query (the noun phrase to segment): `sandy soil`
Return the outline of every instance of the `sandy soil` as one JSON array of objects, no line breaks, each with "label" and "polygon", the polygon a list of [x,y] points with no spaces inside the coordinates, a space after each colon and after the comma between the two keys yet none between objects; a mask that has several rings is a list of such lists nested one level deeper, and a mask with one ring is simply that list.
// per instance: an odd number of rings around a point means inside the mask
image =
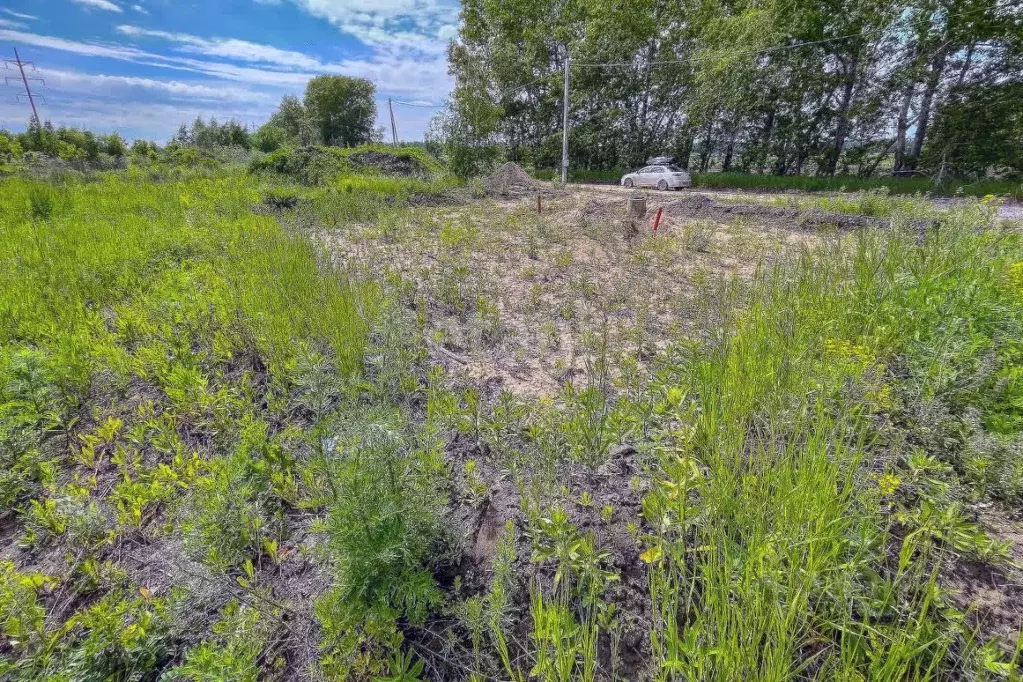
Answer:
[{"label": "sandy soil", "polygon": [[[810,198],[823,195],[804,192],[767,192],[736,190],[726,190],[701,188],[692,190],[670,191],[663,192],[655,189],[646,188],[630,190],[617,185],[581,183],[572,186],[582,192],[591,192],[603,195],[639,193],[649,197],[657,197],[696,192],[731,201],[752,201],[767,202],[775,200],[782,196],[789,196]],[[1000,219],[1023,222],[1023,202],[1009,199],[1004,201],[999,205],[997,214]],[[949,209],[961,200],[944,197],[932,199],[935,206],[942,209]]]}]

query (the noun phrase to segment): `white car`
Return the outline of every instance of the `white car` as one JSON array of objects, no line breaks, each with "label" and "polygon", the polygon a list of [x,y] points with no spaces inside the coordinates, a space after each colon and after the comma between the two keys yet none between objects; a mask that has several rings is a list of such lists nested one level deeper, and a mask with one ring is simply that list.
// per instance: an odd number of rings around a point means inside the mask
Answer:
[{"label": "white car", "polygon": [[650,165],[632,173],[627,174],[621,178],[621,184],[627,188],[638,187],[655,187],[660,190],[676,189],[688,187],[692,185],[691,175],[686,171],[674,165]]}]

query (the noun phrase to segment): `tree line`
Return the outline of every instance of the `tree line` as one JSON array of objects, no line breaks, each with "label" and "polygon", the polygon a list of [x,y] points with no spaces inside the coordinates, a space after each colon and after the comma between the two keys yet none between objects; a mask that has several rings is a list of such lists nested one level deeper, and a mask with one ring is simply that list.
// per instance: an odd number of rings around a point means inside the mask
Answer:
[{"label": "tree line", "polygon": [[268,121],[254,132],[234,120],[218,123],[214,118],[206,122],[200,117],[190,125],[182,124],[172,141],[178,144],[202,148],[235,147],[271,152],[283,147],[296,147],[314,145],[353,147],[376,140],[382,135],[374,127],[377,113],[374,84],[366,79],[334,75],[323,75],[311,79],[307,84],[303,99],[293,95],[286,95]]},{"label": "tree line", "polygon": [[640,165],[650,155],[671,154],[693,170],[721,169],[784,175],[852,173],[867,176],[883,172],[976,177],[988,174],[1017,177],[1023,172],[1023,0],[645,0],[462,0],[460,39],[449,48],[449,69],[457,82],[447,107],[431,125],[431,137],[445,141],[458,162],[479,163],[500,154],[543,168],[560,165],[563,77],[566,60],[570,63],[570,147],[572,164],[590,170]]},{"label": "tree line", "polygon": [[[381,139],[382,131],[374,128],[376,119],[375,86],[369,80],[335,75],[322,75],[309,80],[302,100],[292,95],[285,96],[269,120],[253,132],[245,125],[235,120],[220,121],[198,117],[190,124],[182,124],[167,146],[167,152],[183,147],[210,150],[233,148],[271,152],[283,147],[318,145],[352,147]],[[41,123],[32,120],[25,132],[14,134],[0,129],[0,163],[19,161],[27,154],[33,153],[87,167],[102,167],[124,157],[130,150],[118,132],[104,135],[68,127],[56,127],[49,121]],[[134,156],[153,156],[159,148],[155,142],[135,140],[130,149]]]},{"label": "tree line", "polygon": [[97,164],[105,160],[109,162],[119,159],[127,153],[128,147],[124,139],[117,132],[107,135],[97,134],[90,131],[66,127],[55,127],[48,121],[41,124],[33,120],[24,132],[15,134],[0,129],[0,163],[19,160],[25,154],[39,154],[73,163]]}]

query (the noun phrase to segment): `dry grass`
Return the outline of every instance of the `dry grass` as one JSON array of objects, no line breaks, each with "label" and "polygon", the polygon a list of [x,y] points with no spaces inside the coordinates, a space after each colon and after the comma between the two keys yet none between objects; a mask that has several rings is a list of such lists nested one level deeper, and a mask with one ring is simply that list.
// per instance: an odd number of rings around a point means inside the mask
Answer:
[{"label": "dry grass", "polygon": [[468,361],[463,369],[476,383],[493,384],[533,397],[554,395],[566,380],[584,373],[587,364],[595,362],[595,336],[608,336],[608,345],[644,364],[678,334],[691,328],[722,280],[750,281],[758,269],[785,259],[835,235],[804,230],[769,217],[746,216],[727,222],[665,213],[655,234],[651,228],[658,206],[678,198],[670,194],[650,201],[646,218],[632,221],[626,214],[626,197],[585,191],[546,201],[538,215],[534,197],[411,211],[391,217],[386,226],[355,224],[319,234],[340,262],[356,259],[393,286],[408,305],[425,312],[431,340]]}]

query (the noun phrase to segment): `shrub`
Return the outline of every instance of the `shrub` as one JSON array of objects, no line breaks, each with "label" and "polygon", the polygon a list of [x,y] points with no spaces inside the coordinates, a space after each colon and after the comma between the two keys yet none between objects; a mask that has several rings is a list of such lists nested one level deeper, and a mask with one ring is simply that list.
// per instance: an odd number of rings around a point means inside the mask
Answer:
[{"label": "shrub", "polygon": [[399,616],[421,623],[429,606],[437,604],[441,596],[432,576],[422,565],[439,530],[439,512],[444,501],[437,478],[439,472],[429,454],[411,450],[401,434],[402,420],[396,415],[377,412],[354,423],[350,421],[338,431],[347,435],[329,452],[322,453],[317,464],[327,484],[328,513],[319,528],[326,534],[327,561],[337,574],[336,586],[317,603],[317,616],[324,628],[325,666],[336,671],[351,671],[363,646],[388,652],[401,641],[396,629]]},{"label": "shrub", "polygon": [[163,679],[196,682],[258,682],[260,671],[260,658],[268,638],[268,627],[258,610],[250,606],[243,606],[233,600],[221,611],[221,619],[212,627],[217,639],[204,641],[188,650],[184,662],[169,671]]},{"label": "shrub", "polygon": [[4,131],[0,131],[0,162],[13,162],[20,161],[23,154],[23,149],[18,139],[14,136]]},{"label": "shrub", "polygon": [[45,679],[81,682],[141,682],[154,678],[170,650],[169,631],[165,601],[160,599],[130,598],[115,589],[93,606],[72,616],[66,627],[68,633],[59,645],[59,666]]},{"label": "shrub", "polygon": [[379,175],[423,176],[440,170],[439,163],[416,146],[397,149],[380,145],[365,145],[360,147],[345,149],[333,147],[302,147],[297,149],[282,147],[262,158],[252,162],[249,169],[253,172],[272,172],[287,176],[305,184],[314,185],[326,184],[344,175]]}]

